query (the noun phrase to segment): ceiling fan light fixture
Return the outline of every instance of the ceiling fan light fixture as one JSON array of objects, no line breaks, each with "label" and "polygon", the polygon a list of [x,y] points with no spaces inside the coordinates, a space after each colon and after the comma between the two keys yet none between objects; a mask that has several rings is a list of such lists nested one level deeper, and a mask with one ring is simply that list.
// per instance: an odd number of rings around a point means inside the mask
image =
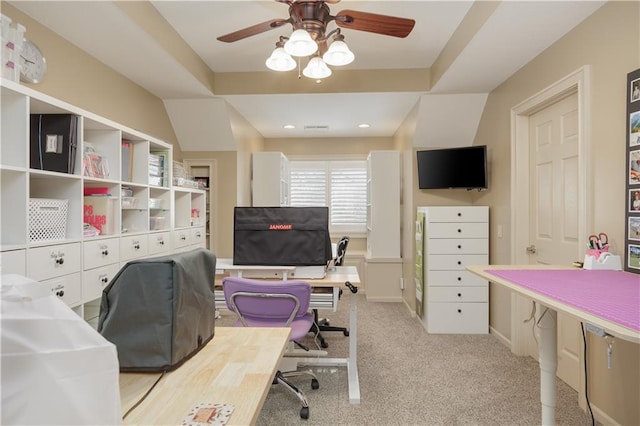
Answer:
[{"label": "ceiling fan light fixture", "polygon": [[303,57],[308,56],[316,52],[318,48],[317,44],[306,30],[302,29],[296,29],[291,35],[284,45],[284,49],[290,56]]},{"label": "ceiling fan light fixture", "polygon": [[308,64],[303,71],[303,75],[309,78],[316,79],[316,80],[328,77],[332,74],[332,71],[320,57],[316,56],[311,59]]},{"label": "ceiling fan light fixture", "polygon": [[337,40],[332,43],[327,51],[323,56],[324,62],[330,65],[335,66],[343,66],[349,64],[354,61],[355,55],[350,50],[345,42],[341,40]]},{"label": "ceiling fan light fixture", "polygon": [[265,63],[268,68],[275,71],[288,71],[293,70],[296,66],[296,61],[281,47],[277,47],[272,53]]}]

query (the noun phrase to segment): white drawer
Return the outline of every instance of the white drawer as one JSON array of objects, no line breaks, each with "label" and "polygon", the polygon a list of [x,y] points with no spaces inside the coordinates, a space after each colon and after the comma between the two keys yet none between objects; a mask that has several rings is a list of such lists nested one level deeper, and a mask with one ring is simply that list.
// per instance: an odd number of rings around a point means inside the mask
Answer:
[{"label": "white drawer", "polygon": [[427,310],[427,331],[430,333],[449,333],[472,334],[483,334],[488,333],[488,303],[428,303]]},{"label": "white drawer", "polygon": [[163,232],[159,233],[153,233],[148,236],[149,247],[148,251],[149,255],[154,255],[169,252],[171,248],[170,241],[171,236],[170,232]]},{"label": "white drawer", "polygon": [[146,233],[145,235],[140,235],[130,236],[124,237],[120,239],[120,260],[123,261],[129,260],[146,256],[148,253],[148,241]]},{"label": "white drawer", "polygon": [[488,239],[476,238],[478,239],[432,239],[428,240],[428,253],[435,254],[488,254]]},{"label": "white drawer", "polygon": [[81,272],[71,274],[46,280],[41,281],[50,287],[52,293],[62,300],[66,304],[71,307],[75,306],[81,303],[81,293],[82,289],[81,278]]},{"label": "white drawer", "polygon": [[488,265],[488,254],[471,254],[449,255],[434,255],[428,254],[426,267],[427,266],[428,270],[464,270],[467,266],[474,265]]},{"label": "white drawer", "polygon": [[40,281],[81,271],[81,243],[73,243],[71,244],[65,244],[50,246],[33,248],[28,251],[28,276],[36,281]]},{"label": "white drawer", "polygon": [[426,272],[426,286],[488,286],[488,281],[466,270],[430,270]]},{"label": "white drawer", "polygon": [[20,275],[25,276],[27,275],[26,264],[26,253],[24,249],[16,250],[0,252],[0,275],[5,274],[16,274]]},{"label": "white drawer", "polygon": [[112,278],[116,275],[120,268],[119,264],[114,264],[82,272],[82,299],[84,303],[101,298],[103,289],[109,284]]},{"label": "white drawer", "polygon": [[439,222],[488,222],[489,217],[488,212],[488,207],[484,206],[440,206],[436,207],[429,207],[426,218],[428,223]]},{"label": "white drawer", "polygon": [[173,242],[173,247],[176,248],[184,247],[191,244],[191,229],[181,229],[179,230],[174,230],[172,234]]},{"label": "white drawer", "polygon": [[191,229],[191,244],[193,245],[197,245],[205,242],[206,234],[205,228],[193,228],[195,229]]},{"label": "white drawer", "polygon": [[120,240],[117,238],[111,238],[109,239],[86,241],[83,244],[83,261],[85,270],[118,262],[120,255]]},{"label": "white drawer", "polygon": [[487,223],[433,223],[428,225],[425,235],[428,239],[441,238],[488,238],[488,227]]},{"label": "white drawer", "polygon": [[435,287],[429,286],[427,289],[427,299],[430,303],[435,302],[488,302],[488,286],[482,287]]}]

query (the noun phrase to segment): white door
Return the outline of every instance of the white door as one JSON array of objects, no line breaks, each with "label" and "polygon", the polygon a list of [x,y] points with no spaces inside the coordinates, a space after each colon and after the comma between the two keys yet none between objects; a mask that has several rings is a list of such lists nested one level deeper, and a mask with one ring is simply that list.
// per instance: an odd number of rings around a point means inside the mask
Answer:
[{"label": "white door", "polygon": [[[529,253],[529,264],[570,264],[579,259],[580,252],[579,239],[579,147],[578,94],[574,93],[530,116],[529,127],[530,190],[529,194],[530,218],[529,230],[530,242],[536,248]],[[577,390],[580,379],[580,326],[578,321],[565,315],[558,314],[558,377]],[[538,358],[537,348],[535,349],[534,358]]]}]

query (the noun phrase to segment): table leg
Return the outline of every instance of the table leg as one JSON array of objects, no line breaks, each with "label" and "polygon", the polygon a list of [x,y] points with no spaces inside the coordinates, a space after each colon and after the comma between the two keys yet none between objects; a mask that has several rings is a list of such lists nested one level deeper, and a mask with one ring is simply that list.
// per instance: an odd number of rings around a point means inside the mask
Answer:
[{"label": "table leg", "polygon": [[349,350],[348,361],[349,391],[349,395],[350,403],[355,404],[360,404],[360,392],[357,362],[357,304],[356,293],[351,292],[350,297],[350,301],[349,336]]},{"label": "table leg", "polygon": [[557,357],[557,311],[545,307],[543,312],[538,322],[540,330],[539,362],[540,366],[540,397],[542,408],[542,425],[555,425],[556,387]]},{"label": "table leg", "polygon": [[351,292],[349,304],[349,352],[347,358],[323,358],[319,357],[315,358],[303,357],[296,358],[299,365],[316,366],[346,366],[347,368],[349,395],[349,402],[352,404],[360,404],[360,390],[357,363],[357,297],[355,292]]}]

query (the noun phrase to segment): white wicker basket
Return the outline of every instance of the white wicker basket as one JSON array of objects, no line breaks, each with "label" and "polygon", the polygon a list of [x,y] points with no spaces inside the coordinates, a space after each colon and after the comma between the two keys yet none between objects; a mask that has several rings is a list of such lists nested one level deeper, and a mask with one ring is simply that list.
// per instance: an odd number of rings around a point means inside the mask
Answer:
[{"label": "white wicker basket", "polygon": [[29,198],[29,233],[30,241],[57,240],[65,238],[66,232],[68,208],[69,200],[36,198]]}]

